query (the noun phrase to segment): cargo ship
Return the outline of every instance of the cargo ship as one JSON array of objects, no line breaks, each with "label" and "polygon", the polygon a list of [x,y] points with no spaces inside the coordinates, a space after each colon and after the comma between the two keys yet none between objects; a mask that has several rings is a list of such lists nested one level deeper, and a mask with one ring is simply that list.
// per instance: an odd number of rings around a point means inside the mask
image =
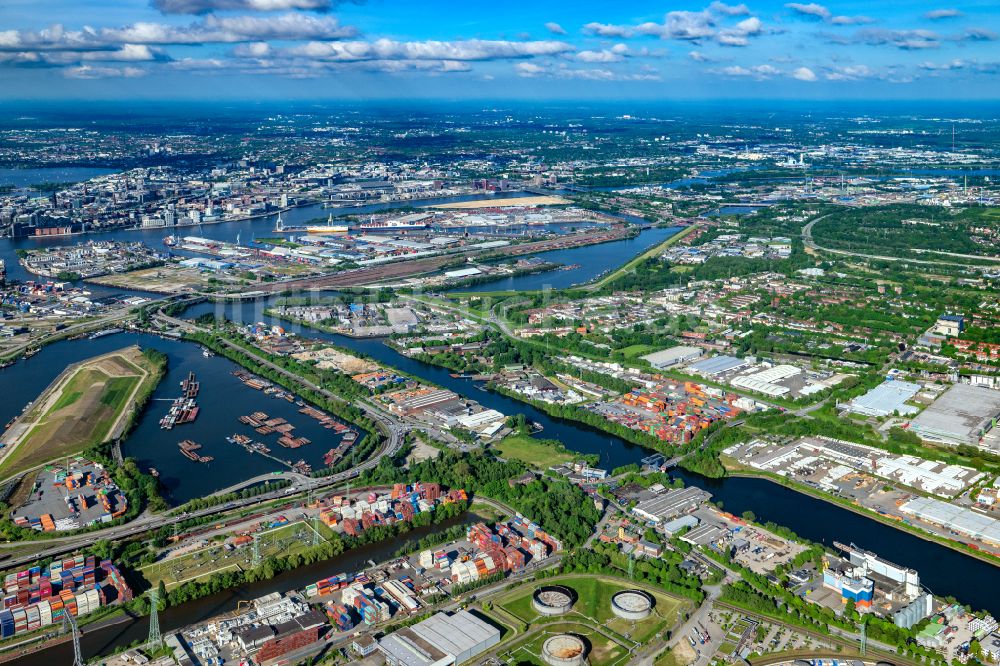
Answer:
[{"label": "cargo ship", "polygon": [[362,231],[388,232],[389,231],[401,231],[424,230],[429,228],[430,224],[427,220],[428,215],[414,215],[392,220],[385,220],[377,221],[373,219],[367,222],[363,222],[354,226],[353,228]]},{"label": "cargo ship", "polygon": [[181,454],[190,460],[201,463],[208,463],[215,459],[211,456],[203,456],[196,453],[202,446],[194,441],[186,439],[178,443]]},{"label": "cargo ship", "polygon": [[321,234],[345,234],[349,232],[350,228],[345,225],[335,225],[333,222],[332,213],[328,218],[327,223],[323,225],[285,226],[279,212],[279,215],[273,233],[298,233]]},{"label": "cargo ship", "polygon": [[160,420],[160,425],[161,429],[169,430],[178,425],[194,422],[199,414],[200,409],[193,399],[181,397],[174,400],[169,410],[167,415]]}]

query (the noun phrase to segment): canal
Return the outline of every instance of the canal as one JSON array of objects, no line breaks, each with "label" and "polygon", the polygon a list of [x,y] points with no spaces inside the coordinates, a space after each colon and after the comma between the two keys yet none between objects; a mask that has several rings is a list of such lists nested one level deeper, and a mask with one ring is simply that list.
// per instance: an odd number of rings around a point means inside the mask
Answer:
[{"label": "canal", "polygon": [[[392,558],[397,551],[433,533],[443,531],[454,525],[471,525],[484,519],[472,512],[467,513],[435,525],[416,528],[397,540],[367,545],[347,552],[342,555],[283,573],[269,580],[258,581],[236,589],[227,590],[170,608],[159,614],[160,629],[165,633],[227,613],[235,611],[239,602],[252,600],[271,593],[302,589],[317,580],[344,572],[357,572],[367,567],[370,560],[377,563]],[[85,660],[112,653],[117,647],[147,638],[149,628],[148,615],[137,619],[130,618],[118,624],[90,629],[83,627],[81,646]],[[72,645],[66,642],[9,662],[18,666],[36,666],[40,664],[70,664],[73,659]]]},{"label": "canal", "polygon": [[683,227],[647,228],[636,237],[584,247],[543,252],[531,255],[547,262],[561,263],[568,268],[529,275],[513,277],[454,290],[462,292],[519,291],[534,291],[548,289],[563,289],[590,282],[625,263],[634,257],[675,235]]},{"label": "canal", "polygon": [[[890,560],[919,570],[923,584],[936,594],[953,597],[977,609],[986,609],[995,615],[1000,614],[1000,600],[994,591],[1000,588],[1000,568],[837,506],[759,478],[731,477],[715,480],[678,469],[672,473],[689,485],[701,487],[712,493],[715,500],[721,500],[726,510],[738,515],[747,510],[753,511],[759,521],[771,521],[786,526],[805,538],[832,546],[833,541],[849,543],[874,551]],[[574,452],[599,454],[603,467],[609,468],[639,462],[649,451],[607,433],[575,422],[553,418],[530,405],[486,390],[483,384],[467,378],[453,378],[448,370],[402,355],[379,339],[358,339],[323,332],[285,322],[285,328],[316,339],[322,339],[367,355],[381,362],[440,385],[506,414],[523,413],[527,419],[541,424],[544,429],[540,436],[558,439]],[[221,306],[207,303],[196,306],[184,316],[193,316],[213,310],[236,321],[269,321],[262,312],[267,302],[259,302],[250,306]]]}]

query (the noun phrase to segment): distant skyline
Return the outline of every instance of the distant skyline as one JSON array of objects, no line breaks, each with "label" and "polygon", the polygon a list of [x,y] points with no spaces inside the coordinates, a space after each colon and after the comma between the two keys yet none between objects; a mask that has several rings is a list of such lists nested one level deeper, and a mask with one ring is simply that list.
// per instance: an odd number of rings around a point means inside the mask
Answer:
[{"label": "distant skyline", "polygon": [[1000,4],[992,0],[956,3],[879,1],[811,2],[548,2],[487,4],[439,0],[369,0],[365,2],[323,0],[1,0],[0,5],[0,83],[4,99],[345,99],[539,99],[755,99],[936,100],[1000,98]]}]

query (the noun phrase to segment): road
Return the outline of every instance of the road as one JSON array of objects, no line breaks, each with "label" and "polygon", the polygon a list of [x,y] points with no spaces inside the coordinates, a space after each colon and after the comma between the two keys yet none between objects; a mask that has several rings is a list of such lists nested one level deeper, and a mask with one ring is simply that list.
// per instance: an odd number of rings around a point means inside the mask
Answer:
[{"label": "road", "polygon": [[[33,347],[39,347],[55,340],[96,329],[104,328],[132,317],[133,306],[128,306],[115,311],[111,314],[91,320],[68,326],[58,331],[53,332],[40,338],[28,341],[0,352],[0,360],[13,357]],[[166,303],[175,297],[170,297],[152,300],[144,305]]]}]

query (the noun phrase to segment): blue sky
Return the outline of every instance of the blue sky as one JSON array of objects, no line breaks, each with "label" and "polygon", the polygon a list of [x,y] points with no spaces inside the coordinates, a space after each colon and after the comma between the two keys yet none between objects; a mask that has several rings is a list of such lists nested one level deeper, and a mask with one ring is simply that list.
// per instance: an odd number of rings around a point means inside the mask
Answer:
[{"label": "blue sky", "polygon": [[986,0],[955,3],[885,0],[829,2],[599,2],[591,0],[490,3],[447,0],[1,0],[0,5],[0,84],[7,99],[421,99],[637,99],[668,100],[734,98],[779,99],[995,99],[1000,97],[1000,2]]}]

